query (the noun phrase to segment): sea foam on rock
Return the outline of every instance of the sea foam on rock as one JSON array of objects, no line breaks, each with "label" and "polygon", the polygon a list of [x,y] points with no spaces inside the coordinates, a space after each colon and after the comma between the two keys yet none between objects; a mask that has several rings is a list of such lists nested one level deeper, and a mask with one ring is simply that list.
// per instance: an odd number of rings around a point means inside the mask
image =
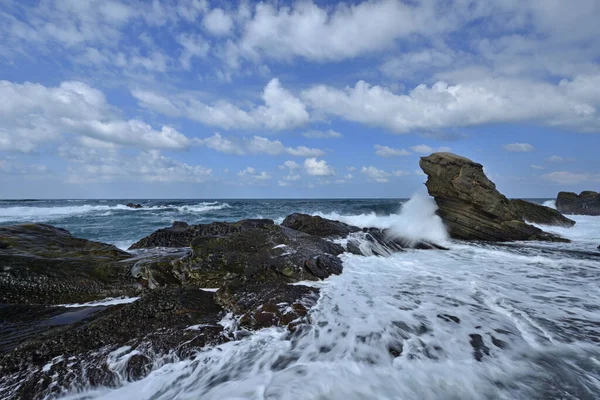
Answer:
[{"label": "sea foam on rock", "polygon": [[525,222],[528,221],[542,224],[572,226],[575,222],[563,216],[557,211],[547,207],[519,200],[509,200],[497,190],[495,184],[486,177],[482,165],[471,160],[451,153],[439,152],[420,159],[420,166],[428,177],[426,184],[429,193],[435,200],[439,208],[439,214],[448,228],[451,238],[469,240],[498,241],[533,240],[552,241],[568,241],[568,240],[546,232]]}]

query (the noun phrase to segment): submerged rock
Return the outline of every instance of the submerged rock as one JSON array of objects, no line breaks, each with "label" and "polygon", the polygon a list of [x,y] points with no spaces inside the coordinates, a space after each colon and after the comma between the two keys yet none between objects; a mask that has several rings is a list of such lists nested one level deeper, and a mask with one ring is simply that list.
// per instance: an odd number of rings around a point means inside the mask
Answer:
[{"label": "submerged rock", "polygon": [[209,224],[189,225],[185,222],[175,221],[171,227],[158,230],[130,246],[129,250],[136,249],[158,247],[189,247],[192,240],[197,237],[204,236],[208,236],[225,235],[256,227],[275,224],[272,220],[266,219],[245,219],[234,223],[226,222],[214,222]]},{"label": "submerged rock", "polygon": [[0,303],[48,304],[79,303],[114,296],[139,294],[140,286],[130,273],[131,263],[127,261],[132,255],[111,245],[73,237],[67,230],[43,224],[25,224],[0,227]]},{"label": "submerged rock", "polygon": [[483,166],[468,159],[451,153],[443,152],[420,158],[420,166],[428,177],[426,184],[429,193],[435,200],[439,208],[438,213],[448,228],[450,236],[457,239],[492,241],[535,240],[552,241],[568,241],[568,240],[546,232],[525,222],[525,220],[535,220],[536,223],[570,225],[575,223],[565,218],[560,218],[555,211],[547,207],[535,205],[520,200],[516,201],[509,200],[497,190],[495,184],[489,180],[483,171]]},{"label": "submerged rock", "polygon": [[132,203],[128,203],[127,202],[126,207],[137,209],[143,208],[141,204]]},{"label": "submerged rock", "polygon": [[563,213],[568,214],[583,215],[600,216],[600,193],[592,191],[583,191],[578,195],[572,192],[559,192],[556,202],[557,210]]}]

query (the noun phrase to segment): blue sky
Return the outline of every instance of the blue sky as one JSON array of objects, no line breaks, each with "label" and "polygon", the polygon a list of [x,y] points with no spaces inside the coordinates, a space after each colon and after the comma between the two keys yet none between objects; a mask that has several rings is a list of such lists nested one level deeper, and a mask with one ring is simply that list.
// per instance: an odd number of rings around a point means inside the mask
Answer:
[{"label": "blue sky", "polygon": [[418,169],[419,157],[435,151],[451,151],[480,162],[501,191],[512,197],[554,197],[559,190],[598,190],[600,185],[600,43],[597,39],[600,4],[597,0],[562,1],[558,0],[451,0],[371,1],[340,3],[310,2],[212,2],[200,0],[165,1],[3,0],[0,16],[0,198],[86,198],[405,197],[423,189],[424,177]]}]

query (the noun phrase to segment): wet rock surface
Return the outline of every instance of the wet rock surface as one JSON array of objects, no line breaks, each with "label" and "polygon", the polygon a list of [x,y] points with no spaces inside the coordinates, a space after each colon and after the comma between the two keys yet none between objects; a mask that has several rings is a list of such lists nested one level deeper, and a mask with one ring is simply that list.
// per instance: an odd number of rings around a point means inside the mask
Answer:
[{"label": "wet rock surface", "polygon": [[177,248],[190,246],[191,241],[196,237],[226,235],[252,228],[275,224],[272,220],[264,219],[245,219],[234,223],[226,222],[215,222],[208,224],[189,225],[185,222],[179,221],[175,221],[172,226],[168,228],[160,229],[130,246],[130,250],[136,249],[158,247],[173,247]]},{"label": "wet rock surface", "polygon": [[113,296],[132,295],[140,292],[140,286],[130,273],[131,264],[127,260],[131,258],[130,254],[110,245],[74,237],[66,230],[43,224],[25,224],[0,227],[0,303],[51,304],[82,302]]},{"label": "wet rock surface", "polygon": [[[423,242],[413,243],[376,228],[363,229],[338,222],[295,213],[282,225],[263,219],[242,220],[237,222],[192,225],[176,221],[171,227],[159,230],[132,246],[135,250],[129,253],[106,244],[75,238],[67,230],[39,224],[19,225],[0,228],[0,334],[0,398],[41,398],[57,396],[65,389],[75,390],[87,387],[119,385],[124,381],[141,379],[163,363],[191,357],[204,347],[242,338],[250,331],[275,326],[294,333],[311,320],[308,310],[318,301],[318,288],[295,284],[300,281],[318,281],[343,272],[343,265],[339,255],[354,248],[359,255],[385,255],[411,247],[427,249],[443,247]],[[63,307],[59,304],[76,303],[124,295],[139,296],[139,300],[119,305]],[[328,239],[348,237],[348,249]],[[400,344],[389,351],[394,354],[403,352]]]},{"label": "wet rock surface", "polygon": [[426,184],[429,193],[435,200],[439,208],[438,213],[443,220],[453,238],[467,240],[500,241],[532,240],[551,241],[568,241],[563,238],[546,232],[525,222],[526,220],[542,224],[574,225],[574,223],[550,208],[533,204],[519,200],[509,200],[497,190],[495,184],[486,177],[482,165],[466,158],[450,153],[434,153],[429,156],[420,158],[420,167],[428,177]]},{"label": "wet rock surface", "polygon": [[317,216],[313,216],[306,214],[294,213],[285,218],[281,225],[301,232],[321,237],[346,237],[351,233],[361,231],[358,227],[349,225],[342,222],[330,220]]},{"label": "wet rock surface", "polygon": [[563,213],[568,214],[583,215],[600,216],[600,193],[592,191],[583,191],[578,195],[572,192],[559,192],[556,201],[557,210]]}]

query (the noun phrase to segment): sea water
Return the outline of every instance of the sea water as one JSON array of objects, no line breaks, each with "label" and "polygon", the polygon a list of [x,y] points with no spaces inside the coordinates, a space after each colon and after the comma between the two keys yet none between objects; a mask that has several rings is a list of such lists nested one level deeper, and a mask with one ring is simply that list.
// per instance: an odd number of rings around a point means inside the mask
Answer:
[{"label": "sea water", "polygon": [[[279,222],[291,212],[306,212],[356,225],[389,228],[399,236],[431,240],[447,246],[450,250],[413,250],[384,257],[343,254],[344,273],[314,284],[321,289],[320,299],[310,313],[312,323],[292,335],[280,328],[263,329],[243,340],[200,350],[195,357],[159,365],[148,377],[136,382],[123,381],[114,388],[90,388],[80,393],[65,393],[68,399],[470,399],[600,399],[600,251],[600,217],[574,216],[575,228],[543,227],[571,239],[572,243],[528,243],[488,244],[451,241],[435,212],[435,204],[424,195],[409,200],[140,200],[143,209],[130,209],[122,205],[131,200],[10,202],[0,203],[0,225],[30,221],[49,223],[68,229],[76,236],[112,243],[124,249],[142,237],[177,220],[195,223],[246,218],[271,218]],[[133,351],[125,348],[107,358],[108,367],[118,371]],[[221,323],[230,331],[236,330],[236,320],[230,315]]]}]

